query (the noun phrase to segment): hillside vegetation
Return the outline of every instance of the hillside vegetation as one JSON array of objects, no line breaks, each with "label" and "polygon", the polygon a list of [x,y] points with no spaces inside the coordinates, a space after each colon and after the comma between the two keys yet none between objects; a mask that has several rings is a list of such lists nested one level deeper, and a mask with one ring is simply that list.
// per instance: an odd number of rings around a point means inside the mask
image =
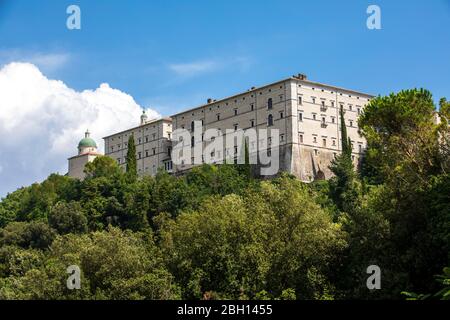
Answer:
[{"label": "hillside vegetation", "polygon": [[[336,175],[333,179],[306,184],[284,173],[269,182],[251,178],[245,165],[199,166],[181,178],[160,171],[155,177],[137,178],[133,168],[125,173],[109,157],[100,157],[86,167],[87,178],[83,181],[53,174],[44,182],[19,189],[0,201],[0,299],[395,299],[450,298],[449,266],[450,240],[450,184],[449,127],[450,103],[442,98],[439,110],[441,124],[434,124],[435,107],[430,93],[425,90],[407,90],[399,93],[373,99],[360,117],[359,126],[369,145],[359,170],[355,171],[351,162],[351,145],[344,136],[343,151],[330,167]],[[381,290],[368,290],[366,268],[377,264],[382,271]],[[65,270],[72,265],[80,266],[82,283],[80,290],[69,290],[65,284],[69,275]]]}]

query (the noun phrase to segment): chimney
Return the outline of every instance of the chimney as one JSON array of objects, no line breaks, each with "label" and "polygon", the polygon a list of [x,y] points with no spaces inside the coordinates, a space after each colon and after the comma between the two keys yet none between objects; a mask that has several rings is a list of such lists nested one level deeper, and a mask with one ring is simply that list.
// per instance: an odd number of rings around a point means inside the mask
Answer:
[{"label": "chimney", "polygon": [[307,79],[307,75],[299,73],[296,77],[301,80],[306,80]]}]

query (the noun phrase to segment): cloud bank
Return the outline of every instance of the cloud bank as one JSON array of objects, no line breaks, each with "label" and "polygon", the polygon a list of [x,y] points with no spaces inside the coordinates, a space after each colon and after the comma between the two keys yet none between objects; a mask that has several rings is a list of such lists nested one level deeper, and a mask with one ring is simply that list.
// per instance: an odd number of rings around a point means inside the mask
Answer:
[{"label": "cloud bank", "polygon": [[[131,96],[104,83],[94,90],[86,90],[79,92],[70,88],[61,81],[48,79],[36,66],[30,63],[10,63],[0,68],[0,197],[3,196],[21,186],[45,179],[51,172],[58,172],[64,175],[67,171],[67,158],[76,154],[77,143],[83,136],[86,129],[90,130],[101,151],[103,151],[103,136],[138,125],[142,109]],[[158,112],[151,110],[146,110],[150,119],[159,117]]]}]

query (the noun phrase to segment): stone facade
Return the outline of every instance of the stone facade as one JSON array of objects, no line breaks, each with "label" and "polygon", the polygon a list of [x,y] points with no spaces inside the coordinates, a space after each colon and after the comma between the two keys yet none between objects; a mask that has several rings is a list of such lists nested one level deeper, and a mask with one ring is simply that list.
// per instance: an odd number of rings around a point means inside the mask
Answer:
[{"label": "stone facade", "polygon": [[[353,145],[353,159],[356,166],[366,146],[365,140],[358,132],[357,119],[363,108],[373,96],[351,90],[336,87],[307,80],[305,76],[299,75],[258,88],[252,88],[245,92],[218,101],[209,99],[207,104],[171,116],[174,130],[182,128],[190,130],[192,121],[202,121],[204,129],[216,128],[223,132],[227,129],[240,129],[245,130],[249,128],[264,129],[278,129],[280,134],[279,155],[280,170],[288,172],[293,174],[303,181],[311,181],[315,179],[327,179],[332,176],[329,168],[330,162],[341,150],[341,142],[339,110],[342,104],[345,114],[345,119],[348,135]],[[193,164],[175,166],[175,172],[180,172],[191,169]],[[209,144],[203,140],[204,145]]]},{"label": "stone facade", "polygon": [[141,125],[122,132],[120,132],[104,138],[105,144],[105,155],[115,159],[124,170],[126,169],[126,158],[128,147],[127,145],[130,134],[134,135],[136,148],[137,170],[139,175],[155,175],[159,167],[163,168],[167,171],[172,172],[171,151],[171,142],[172,122],[170,118],[164,118],[150,121],[141,118]]},{"label": "stone facade", "polygon": [[[293,174],[303,181],[311,181],[315,179],[328,179],[332,175],[328,167],[333,158],[341,151],[340,119],[339,112],[341,106],[343,107],[348,135],[352,142],[354,163],[357,164],[366,146],[366,141],[358,132],[357,119],[363,108],[373,96],[355,91],[307,80],[305,75],[299,75],[257,88],[253,87],[247,91],[219,100],[208,99],[206,104],[178,113],[167,118],[147,122],[144,114],[140,126],[105,138],[105,154],[117,160],[124,168],[129,134],[134,134],[137,149],[138,175],[155,174],[159,167],[176,174],[181,174],[200,163],[192,161],[175,165],[171,161],[172,139],[171,133],[178,129],[185,129],[192,133],[195,121],[201,122],[203,132],[209,129],[214,129],[224,134],[227,129],[234,131],[253,129],[277,129],[279,133],[279,169]],[[211,163],[222,163],[224,158],[234,158],[236,151],[225,148],[211,153]],[[248,145],[249,154],[264,149],[271,152],[270,142],[258,142],[257,146]],[[205,149],[212,140],[197,136],[192,142],[193,149],[200,142]]]}]

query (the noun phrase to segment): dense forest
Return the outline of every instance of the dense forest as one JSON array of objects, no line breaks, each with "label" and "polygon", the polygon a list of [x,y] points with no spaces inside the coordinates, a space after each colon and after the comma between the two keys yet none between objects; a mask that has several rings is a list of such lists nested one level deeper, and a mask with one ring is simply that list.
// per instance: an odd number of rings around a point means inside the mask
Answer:
[{"label": "dense forest", "polygon": [[[406,90],[399,93],[373,99],[360,116],[359,123],[361,133],[367,140],[369,146],[357,171],[352,164],[351,146],[342,127],[342,152],[331,165],[335,178],[306,184],[284,173],[271,180],[262,180],[251,176],[247,165],[203,165],[178,178],[160,171],[155,177],[138,178],[132,156],[128,157],[128,169],[125,173],[109,157],[100,157],[86,167],[87,178],[82,181],[54,174],[44,181],[15,191],[0,201],[0,299],[366,299],[450,299],[450,172],[449,136],[450,103],[443,98],[436,109],[431,93],[425,90]],[[381,268],[381,290],[368,290],[366,268],[375,264]],[[82,283],[80,290],[69,290],[66,285],[69,265],[80,266]],[[440,115],[440,124],[435,121],[436,113]]]}]

